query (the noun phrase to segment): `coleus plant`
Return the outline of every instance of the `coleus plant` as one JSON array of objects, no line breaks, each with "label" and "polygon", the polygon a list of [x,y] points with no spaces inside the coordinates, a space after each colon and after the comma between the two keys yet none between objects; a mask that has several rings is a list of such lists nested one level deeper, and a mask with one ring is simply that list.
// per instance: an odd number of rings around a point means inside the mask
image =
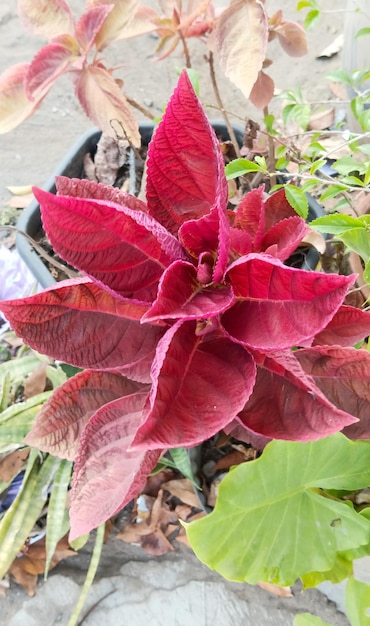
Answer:
[{"label": "coleus plant", "polygon": [[271,63],[266,58],[267,42],[277,36],[285,52],[296,57],[306,53],[306,42],[304,30],[297,24],[283,20],[280,10],[269,20],[262,0],[246,0],[234,2],[217,17],[210,0],[189,2],[186,8],[177,0],[161,3],[161,13],[139,4],[139,0],[87,0],[84,11],[76,22],[66,0],[18,0],[18,11],[25,28],[32,33],[47,38],[48,42],[39,51],[31,62],[18,64],[7,69],[0,77],[0,134],[13,129],[35,112],[56,80],[64,73],[72,78],[77,98],[87,116],[105,133],[114,137],[123,133],[133,145],[140,146],[140,137],[138,127],[131,107],[122,90],[122,81],[113,79],[114,68],[108,67],[102,55],[112,42],[156,31],[160,38],[159,51],[163,58],[171,53],[179,42],[191,37],[204,38],[216,53],[223,71],[246,96],[259,107],[264,107],[273,96],[274,86],[272,79],[262,70]]},{"label": "coleus plant", "polygon": [[220,146],[191,85],[187,73],[183,72],[148,149],[146,203],[117,189],[84,180],[57,178],[58,196],[35,188],[41,207],[44,228],[58,254],[83,274],[78,278],[67,280],[31,297],[0,302],[0,308],[25,342],[40,352],[84,369],[58,388],[40,412],[25,442],[74,462],[71,502],[71,538],[80,536],[111,517],[140,492],[161,455],[169,448],[196,446],[224,429],[248,440],[258,435],[266,442],[271,438],[302,442],[313,441],[342,430],[353,439],[370,437],[369,352],[351,347],[370,333],[370,313],[342,304],[355,277],[304,271],[284,264],[310,229],[288,204],[283,189],[266,198],[262,187],[247,193],[234,210],[228,210],[228,189]]}]

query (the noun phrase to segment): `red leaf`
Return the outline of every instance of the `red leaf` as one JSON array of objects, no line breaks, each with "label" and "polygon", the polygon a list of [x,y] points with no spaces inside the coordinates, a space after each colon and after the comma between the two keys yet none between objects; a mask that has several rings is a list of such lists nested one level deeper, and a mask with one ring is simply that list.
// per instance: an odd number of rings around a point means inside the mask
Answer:
[{"label": "red leaf", "polygon": [[[54,248],[61,257],[78,269],[84,271],[95,281],[115,295],[151,302],[156,295],[158,282],[163,270],[176,258],[182,254],[182,248],[176,240],[148,215],[136,209],[138,202],[135,198],[134,205],[135,209],[130,209],[130,196],[128,196],[128,206],[116,205],[109,201],[60,196],[35,188],[34,193],[40,204],[44,228]],[[165,244],[170,251],[170,256],[164,250]]]},{"label": "red leaf", "polygon": [[196,219],[208,213],[216,205],[224,209],[227,202],[227,184],[225,176],[223,159],[216,136],[206,117],[185,70],[180,77],[178,84],[168,104],[164,115],[156,130],[154,140],[149,144],[146,189],[149,213],[172,233],[177,233],[179,226],[188,220]]},{"label": "red leaf", "polygon": [[0,308],[16,332],[28,345],[42,353],[79,367],[104,370],[116,370],[135,380],[146,382],[150,380],[149,373],[156,345],[163,332],[163,328],[140,324],[139,320],[145,310],[144,306],[118,300],[86,279],[77,279],[62,282],[53,287],[31,297],[1,302]]},{"label": "red leaf", "polygon": [[3,134],[13,129],[33,114],[40,104],[43,98],[46,94],[47,90],[38,96],[38,100],[30,101],[27,97],[24,84],[29,68],[29,64],[18,64],[9,68],[2,73],[0,77],[0,133]]},{"label": "red leaf", "polygon": [[206,286],[201,284],[197,277],[197,269],[190,263],[180,260],[175,262],[164,272],[159,285],[157,299],[141,320],[152,322],[157,320],[172,319],[183,319],[188,320],[205,319],[216,316],[227,309],[234,302],[234,296],[230,286],[214,285]]},{"label": "red leaf", "polygon": [[155,466],[161,454],[159,451],[127,451],[136,429],[142,419],[142,411],[148,394],[138,392],[113,401],[101,408],[90,420],[83,431],[79,451],[75,462],[70,513],[71,523],[70,540],[85,534],[110,518],[141,492],[144,486],[148,475]]},{"label": "red leaf", "polygon": [[332,404],[323,394],[310,377],[306,375],[295,358],[295,353],[273,353],[268,356],[260,355],[258,368],[256,382],[253,393],[238,417],[247,428],[263,436],[279,439],[298,441],[304,441],[315,440],[339,431],[345,426],[353,423],[357,419],[342,411]]},{"label": "red leaf", "polygon": [[349,277],[310,272],[285,266],[278,260],[263,254],[250,254],[235,261],[229,268],[227,273],[237,300],[236,304],[222,315],[221,322],[228,334],[245,345],[261,350],[285,349],[297,345],[308,345],[316,333],[323,329],[342,303],[349,285],[353,282],[353,276]]},{"label": "red leaf", "polygon": [[187,322],[171,327],[159,343],[152,370],[153,385],[150,395],[150,409],[145,422],[139,427],[133,442],[133,447],[144,448],[163,448],[195,445],[215,434],[233,419],[242,408],[252,391],[255,378],[255,366],[251,355],[240,346],[223,337],[215,336],[214,332],[202,338],[195,334],[196,326],[195,322]]},{"label": "red leaf", "polygon": [[37,53],[29,67],[25,80],[25,87],[27,95],[31,101],[46,90],[49,89],[58,77],[63,74],[77,57],[79,53],[79,48],[75,40],[72,36],[67,35],[59,38],[58,42],[51,43],[45,46]]},{"label": "red leaf", "polygon": [[253,241],[253,248],[255,251],[259,251],[265,230],[264,207],[264,187],[261,186],[244,195],[235,212],[235,227],[247,232],[251,237]]},{"label": "red leaf", "polygon": [[370,312],[366,311],[350,306],[342,305],[335,315],[325,328],[314,337],[313,345],[339,345],[343,347],[351,347],[356,343],[362,340],[370,335]]},{"label": "red leaf", "polygon": [[294,22],[287,21],[280,24],[274,28],[274,32],[276,32],[280,43],[286,53],[293,57],[299,57],[305,55],[307,52],[307,42],[305,30],[302,26]]},{"label": "red leaf", "polygon": [[274,251],[273,256],[275,256],[282,261],[286,260],[297,248],[305,236],[310,230],[302,218],[297,215],[296,216],[282,220],[272,227],[267,233],[263,239],[261,246],[261,250],[272,254],[272,250]]},{"label": "red leaf", "polygon": [[51,397],[43,406],[38,414],[30,432],[25,439],[26,443],[57,456],[71,460],[75,459],[82,430],[90,418],[99,408],[115,399],[141,391],[143,386],[114,373],[85,370],[66,381],[62,386],[56,389]]},{"label": "red leaf", "polygon": [[286,196],[284,188],[283,188],[268,196],[264,203],[265,221],[265,231],[266,233],[276,224],[282,220],[292,217],[297,217],[296,212],[288,202]]},{"label": "red leaf", "polygon": [[299,350],[294,353],[304,372],[312,377],[316,384],[334,405],[354,416],[361,420],[347,427],[343,431],[346,436],[356,439],[370,439],[370,353],[365,350],[357,350],[353,348],[343,348],[336,346],[329,347],[321,346],[313,348]]}]

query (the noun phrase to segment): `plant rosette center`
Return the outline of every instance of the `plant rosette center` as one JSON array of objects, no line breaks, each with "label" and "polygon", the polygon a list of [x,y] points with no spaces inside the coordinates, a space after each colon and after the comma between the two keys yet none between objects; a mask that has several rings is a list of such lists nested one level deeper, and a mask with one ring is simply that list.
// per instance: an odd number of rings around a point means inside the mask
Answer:
[{"label": "plant rosette center", "polygon": [[81,536],[111,517],[142,490],[147,477],[167,448],[196,446],[224,429],[247,438],[256,433],[265,438],[301,442],[314,441],[342,430],[353,439],[370,437],[369,352],[351,347],[370,333],[369,313],[344,305],[344,300],[355,277],[304,271],[284,264],[310,229],[287,202],[283,188],[267,198],[262,187],[246,194],[234,210],[228,210],[228,189],[220,145],[190,83],[187,73],[183,72],[148,149],[146,201],[102,184],[58,177],[56,195],[35,188],[45,231],[58,255],[83,274],[28,298],[1,302],[0,307],[12,326],[28,345],[40,352],[83,369],[57,389],[39,413],[26,442],[61,458],[75,460],[71,499],[71,538]]}]

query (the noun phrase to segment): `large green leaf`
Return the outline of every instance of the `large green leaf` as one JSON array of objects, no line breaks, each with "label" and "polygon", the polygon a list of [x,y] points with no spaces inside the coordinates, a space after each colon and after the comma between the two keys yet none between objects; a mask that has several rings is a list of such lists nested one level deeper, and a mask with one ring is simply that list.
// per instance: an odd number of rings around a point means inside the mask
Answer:
[{"label": "large green leaf", "polygon": [[328,622],[324,622],[320,618],[309,613],[303,613],[295,616],[293,623],[293,626],[332,626]]},{"label": "large green leaf", "polygon": [[350,620],[351,626],[370,626],[370,586],[367,584],[357,580],[352,577],[347,583],[345,601],[347,614]]},{"label": "large green leaf", "polygon": [[311,572],[331,571],[338,554],[368,544],[370,539],[370,521],[355,511],[351,503],[338,500],[325,493],[324,489],[356,490],[370,485],[370,442],[352,442],[338,433],[330,437],[309,443],[281,441],[273,441],[267,445],[261,457],[232,469],[221,483],[215,509],[210,515],[187,526],[188,540],[200,560],[229,579],[251,583],[263,581],[285,585],[293,584],[296,579]]}]

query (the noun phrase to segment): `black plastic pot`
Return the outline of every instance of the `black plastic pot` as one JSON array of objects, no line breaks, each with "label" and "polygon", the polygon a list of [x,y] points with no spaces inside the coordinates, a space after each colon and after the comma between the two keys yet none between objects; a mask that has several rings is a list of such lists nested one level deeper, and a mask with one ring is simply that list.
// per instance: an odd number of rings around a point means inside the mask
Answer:
[{"label": "black plastic pot", "polygon": [[[82,178],[84,171],[84,158],[87,153],[94,155],[97,144],[101,136],[101,132],[97,130],[92,130],[80,137],[42,187],[49,192],[55,192],[55,177],[60,175],[72,178]],[[50,287],[56,282],[46,266],[31,244],[22,234],[18,233],[16,239],[16,245],[20,255],[40,285],[44,288]],[[28,235],[37,242],[43,234],[39,203],[35,199],[22,213],[18,221],[17,228]],[[143,146],[147,146],[151,139],[154,127],[153,123],[144,123],[139,126]],[[216,134],[224,140],[229,140],[229,135],[223,122],[211,122]],[[243,130],[237,127],[233,127],[238,142],[242,145],[243,137]]]},{"label": "black plastic pot", "polygon": [[[84,156],[89,153],[94,156],[97,144],[101,136],[101,132],[97,130],[92,130],[80,137],[43,186],[46,191],[55,192],[55,177],[60,175],[72,178],[82,178],[84,173]],[[19,253],[41,287],[46,288],[52,286],[56,281],[45,264],[30,243],[22,234],[18,233],[16,239],[16,245]],[[22,212],[17,225],[18,229],[30,236],[33,240],[38,241],[44,234],[42,226],[39,202],[35,200]],[[313,248],[301,249],[291,259],[290,265],[304,269],[315,269],[319,260],[319,253]],[[308,221],[324,215],[321,205],[307,193],[309,205]],[[144,123],[139,126],[143,146],[148,146],[153,133],[154,125],[150,123]],[[212,126],[218,137],[228,141],[229,137],[224,122],[212,122]],[[243,142],[243,130],[239,127],[233,127],[238,142],[241,146]]]}]

